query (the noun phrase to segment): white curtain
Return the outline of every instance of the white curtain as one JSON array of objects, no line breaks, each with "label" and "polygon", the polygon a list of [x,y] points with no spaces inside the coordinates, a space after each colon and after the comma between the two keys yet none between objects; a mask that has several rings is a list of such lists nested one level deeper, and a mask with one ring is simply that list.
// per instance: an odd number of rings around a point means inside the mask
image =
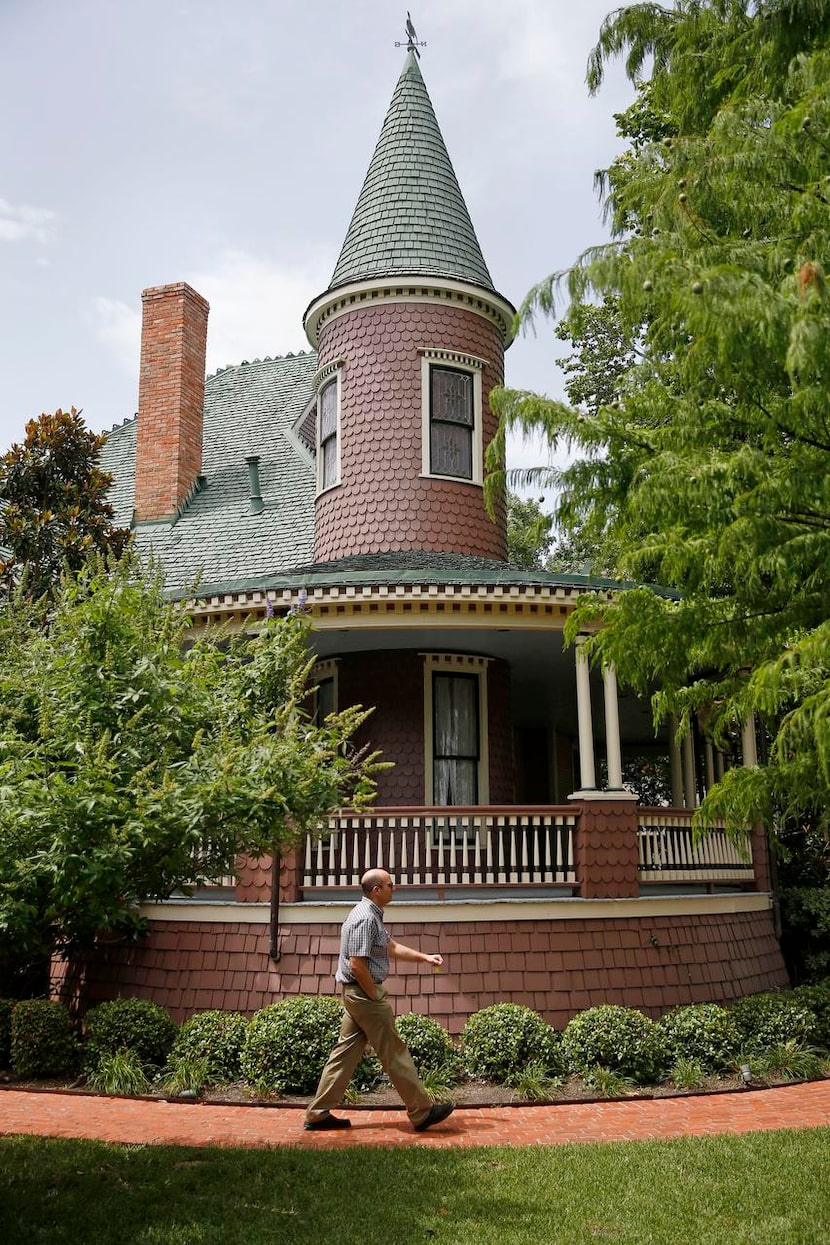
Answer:
[{"label": "white curtain", "polygon": [[433,680],[434,760],[434,802],[439,805],[475,805],[478,801],[478,680],[476,676],[460,675],[436,675]]}]

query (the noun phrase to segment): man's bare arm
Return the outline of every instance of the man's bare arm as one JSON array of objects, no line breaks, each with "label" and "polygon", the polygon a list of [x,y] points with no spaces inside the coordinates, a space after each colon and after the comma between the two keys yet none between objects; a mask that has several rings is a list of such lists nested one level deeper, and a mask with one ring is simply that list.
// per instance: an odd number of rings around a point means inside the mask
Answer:
[{"label": "man's bare arm", "polygon": [[444,962],[441,954],[427,954],[391,940],[387,950],[393,958],[404,961],[428,963],[438,967]]}]

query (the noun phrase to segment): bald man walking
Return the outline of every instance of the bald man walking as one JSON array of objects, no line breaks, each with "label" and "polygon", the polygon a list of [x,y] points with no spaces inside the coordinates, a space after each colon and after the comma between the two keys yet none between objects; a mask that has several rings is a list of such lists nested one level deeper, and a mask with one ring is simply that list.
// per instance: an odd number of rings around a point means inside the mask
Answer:
[{"label": "bald man walking", "polygon": [[454,1109],[455,1103],[433,1103],[422,1085],[410,1053],[397,1032],[392,1009],[383,983],[389,971],[389,957],[403,961],[428,963],[437,967],[444,963],[441,956],[422,953],[393,940],[384,926],[383,911],[394,896],[394,881],[383,869],[372,869],[361,878],[363,897],[343,923],[336,980],[341,986],[345,1014],[339,1037],[322,1072],[317,1091],[307,1110],[304,1126],[306,1130],[334,1130],[351,1127],[348,1119],[331,1115],[331,1108],[341,1104],[347,1087],[367,1045],[371,1045],[392,1083],[404,1102],[415,1130],[423,1131],[446,1119]]}]

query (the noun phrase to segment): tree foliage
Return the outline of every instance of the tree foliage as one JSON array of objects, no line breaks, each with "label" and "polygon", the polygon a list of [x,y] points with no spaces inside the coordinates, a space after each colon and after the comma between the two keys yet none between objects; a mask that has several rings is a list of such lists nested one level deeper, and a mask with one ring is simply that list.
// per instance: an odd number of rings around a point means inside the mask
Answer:
[{"label": "tree foliage", "polygon": [[724,743],[751,712],[759,716],[770,741],[769,764],[758,770],[734,768],[708,798],[701,815],[723,815],[736,828],[758,819],[773,827],[806,820],[827,827],[830,787],[830,506],[830,302],[826,269],[830,238],[830,5],[824,0],[679,0],[670,11],[654,4],[634,4],[607,17],[589,65],[589,82],[597,87],[609,57],[624,53],[632,79],[652,68],[622,126],[631,146],[599,179],[614,240],[587,252],[570,271],[547,279],[528,296],[521,313],[525,320],[552,310],[558,288],[570,291],[571,317],[585,315],[585,305],[611,299],[618,309],[623,341],[637,346],[617,380],[618,396],[585,410],[512,390],[494,395],[501,428],[487,455],[491,469],[503,465],[504,434],[513,427],[544,433],[554,447],[569,447],[575,459],[557,475],[559,521],[572,533],[583,529],[618,543],[622,573],[656,579],[678,592],[624,591],[611,606],[587,599],[575,615],[571,629],[602,624],[592,642],[593,656],[614,660],[622,679],[644,692],[658,683],[654,717],[696,711],[713,741]]},{"label": "tree foliage", "polygon": [[14,444],[0,459],[0,589],[6,597],[23,580],[27,594],[34,598],[53,592],[64,568],[78,571],[86,559],[97,554],[121,556],[129,538],[129,530],[114,527],[114,511],[106,496],[112,478],[98,467],[98,457],[105,438],[86,429],[80,413],[73,407],[70,412],[58,410],[27,422],[23,444]]},{"label": "tree foliage", "polygon": [[507,492],[507,539],[508,563],[512,566],[525,570],[543,569],[551,541],[552,517],[544,511],[537,500],[520,496],[512,491]]},{"label": "tree foliage", "polygon": [[308,685],[310,666],[306,621],[300,616],[268,620],[254,637],[190,636],[186,608],[163,597],[159,583],[123,562],[110,573],[98,564],[64,580],[47,630],[42,629],[36,607],[21,600],[0,615],[0,942],[5,956],[21,962],[88,946],[101,933],[130,933],[141,927],[137,904],[232,872],[237,853],[265,854],[296,843],[307,830],[324,825],[327,811],[347,803],[362,808],[373,795],[377,756],[356,753],[348,741],[367,715],[358,707],[330,715],[322,725],[314,725]]}]

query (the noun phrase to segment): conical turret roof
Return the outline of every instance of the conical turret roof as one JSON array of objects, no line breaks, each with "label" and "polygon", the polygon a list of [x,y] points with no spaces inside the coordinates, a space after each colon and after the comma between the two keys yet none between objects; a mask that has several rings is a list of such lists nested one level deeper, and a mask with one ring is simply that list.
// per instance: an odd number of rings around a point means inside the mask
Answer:
[{"label": "conical turret roof", "polygon": [[361,281],[394,276],[434,276],[471,283],[492,291],[494,287],[444,142],[415,54],[410,50],[398,82],[333,275],[330,288]]}]

